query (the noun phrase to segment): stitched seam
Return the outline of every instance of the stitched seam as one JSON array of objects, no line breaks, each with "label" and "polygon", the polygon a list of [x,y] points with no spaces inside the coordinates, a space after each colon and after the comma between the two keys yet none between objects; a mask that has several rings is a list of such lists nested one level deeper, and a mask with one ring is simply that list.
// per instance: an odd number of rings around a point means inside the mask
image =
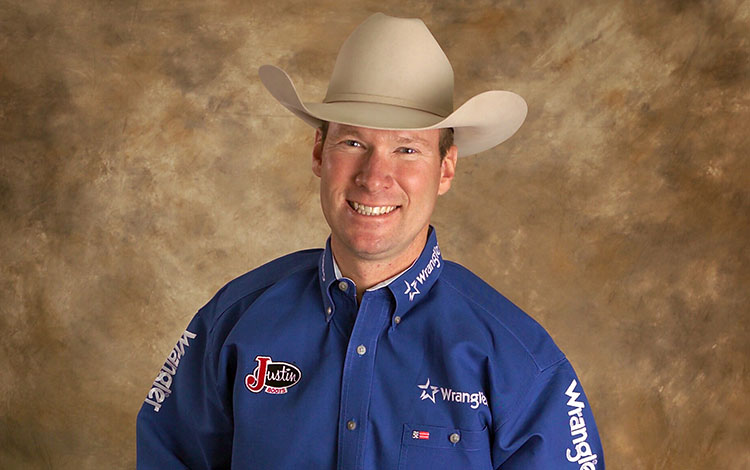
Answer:
[{"label": "stitched seam", "polygon": [[465,299],[485,312],[494,320],[502,326],[517,342],[525,351],[536,367],[538,372],[540,373],[550,366],[543,368],[539,365],[535,357],[529,350],[524,342],[504,323],[494,315],[486,308],[468,296],[454,285],[449,279],[442,279],[445,283],[458,293]]},{"label": "stitched seam", "polygon": [[311,266],[300,266],[298,268],[288,271],[286,275],[275,280],[265,283],[261,286],[243,295],[229,305],[218,314],[212,323],[209,332],[209,336],[212,336],[216,326],[220,320],[227,312],[244,299],[279,282],[279,281],[306,269],[317,269],[317,266],[309,267]]},{"label": "stitched seam", "polygon": [[540,370],[530,381],[523,394],[519,394],[519,398],[513,403],[513,407],[511,409],[516,410],[510,414],[503,420],[493,427],[493,432],[499,432],[502,427],[531,405],[531,402],[527,403],[522,407],[518,407],[519,404],[523,403],[524,399],[528,397],[528,393],[536,384],[543,375],[548,371],[567,361],[567,358],[564,357],[544,369]]}]

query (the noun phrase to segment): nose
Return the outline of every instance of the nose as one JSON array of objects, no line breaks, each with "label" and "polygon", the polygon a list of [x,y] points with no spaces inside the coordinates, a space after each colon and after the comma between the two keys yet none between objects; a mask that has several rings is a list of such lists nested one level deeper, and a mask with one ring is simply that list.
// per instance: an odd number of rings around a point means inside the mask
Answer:
[{"label": "nose", "polygon": [[362,164],[355,177],[355,183],[371,192],[376,192],[390,188],[393,183],[393,175],[392,160],[389,153],[385,150],[373,146],[362,161]]}]

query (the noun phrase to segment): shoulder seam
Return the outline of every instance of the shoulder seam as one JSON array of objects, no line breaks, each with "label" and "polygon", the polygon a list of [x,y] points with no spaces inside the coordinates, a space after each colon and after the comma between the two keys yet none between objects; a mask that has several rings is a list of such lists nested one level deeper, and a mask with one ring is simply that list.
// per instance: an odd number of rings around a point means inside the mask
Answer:
[{"label": "shoulder seam", "polygon": [[493,432],[496,433],[506,424],[519,413],[524,409],[517,406],[528,396],[529,389],[530,391],[542,375],[549,370],[558,366],[563,363],[568,361],[567,357],[564,356],[543,369],[538,370],[537,374],[534,375],[533,379],[529,381],[524,393],[518,395],[518,398],[511,408],[516,411],[510,415],[505,419],[493,427]]},{"label": "shoulder seam", "polygon": [[[517,342],[521,346],[537,368],[537,372],[540,373],[548,367],[551,367],[553,364],[544,368],[541,367],[534,356],[529,350],[524,342],[519,339],[517,335],[485,307],[473,299],[468,296],[454,285],[449,279],[443,279],[446,283],[446,284],[461,295],[466,300],[484,311],[495,321],[501,325],[503,329],[509,333]],[[560,362],[558,360],[554,363]],[[564,354],[562,358],[565,358]]]},{"label": "shoulder seam", "polygon": [[[209,337],[213,337],[213,333],[216,326],[225,313],[237,304],[247,297],[252,295],[257,292],[265,289],[284,278],[294,274],[305,269],[308,269],[312,267],[316,267],[316,265],[306,266],[308,265],[303,265],[290,270],[283,276],[275,280],[266,282],[260,286],[242,295],[233,301],[217,314],[211,324],[208,334]],[[314,250],[304,250],[299,253]]]}]

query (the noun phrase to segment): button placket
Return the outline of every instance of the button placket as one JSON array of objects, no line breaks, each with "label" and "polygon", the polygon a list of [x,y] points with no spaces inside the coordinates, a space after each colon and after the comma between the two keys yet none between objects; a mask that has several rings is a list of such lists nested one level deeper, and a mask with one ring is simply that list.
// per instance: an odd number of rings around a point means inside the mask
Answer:
[{"label": "button placket", "polygon": [[367,433],[366,421],[368,414],[375,363],[375,352],[378,336],[385,331],[389,319],[390,299],[381,292],[373,291],[365,294],[359,307],[350,338],[342,376],[342,398],[340,412],[342,418],[339,437],[339,455],[338,468],[356,468],[363,455]]},{"label": "button placket", "polygon": [[[349,339],[356,319],[357,309],[356,297],[352,293],[356,291],[352,286],[348,284],[349,281],[342,280],[331,283],[329,290],[331,299],[330,312],[326,310],[327,318]],[[346,290],[342,290],[341,286],[346,286]]]}]

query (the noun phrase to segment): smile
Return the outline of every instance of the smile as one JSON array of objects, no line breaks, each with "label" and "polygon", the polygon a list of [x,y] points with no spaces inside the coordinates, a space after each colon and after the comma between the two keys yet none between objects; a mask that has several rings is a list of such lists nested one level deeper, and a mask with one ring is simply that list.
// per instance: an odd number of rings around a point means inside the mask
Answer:
[{"label": "smile", "polygon": [[389,213],[401,206],[369,206],[352,201],[348,201],[349,205],[358,213],[362,215],[369,216],[373,216],[384,215]]}]

